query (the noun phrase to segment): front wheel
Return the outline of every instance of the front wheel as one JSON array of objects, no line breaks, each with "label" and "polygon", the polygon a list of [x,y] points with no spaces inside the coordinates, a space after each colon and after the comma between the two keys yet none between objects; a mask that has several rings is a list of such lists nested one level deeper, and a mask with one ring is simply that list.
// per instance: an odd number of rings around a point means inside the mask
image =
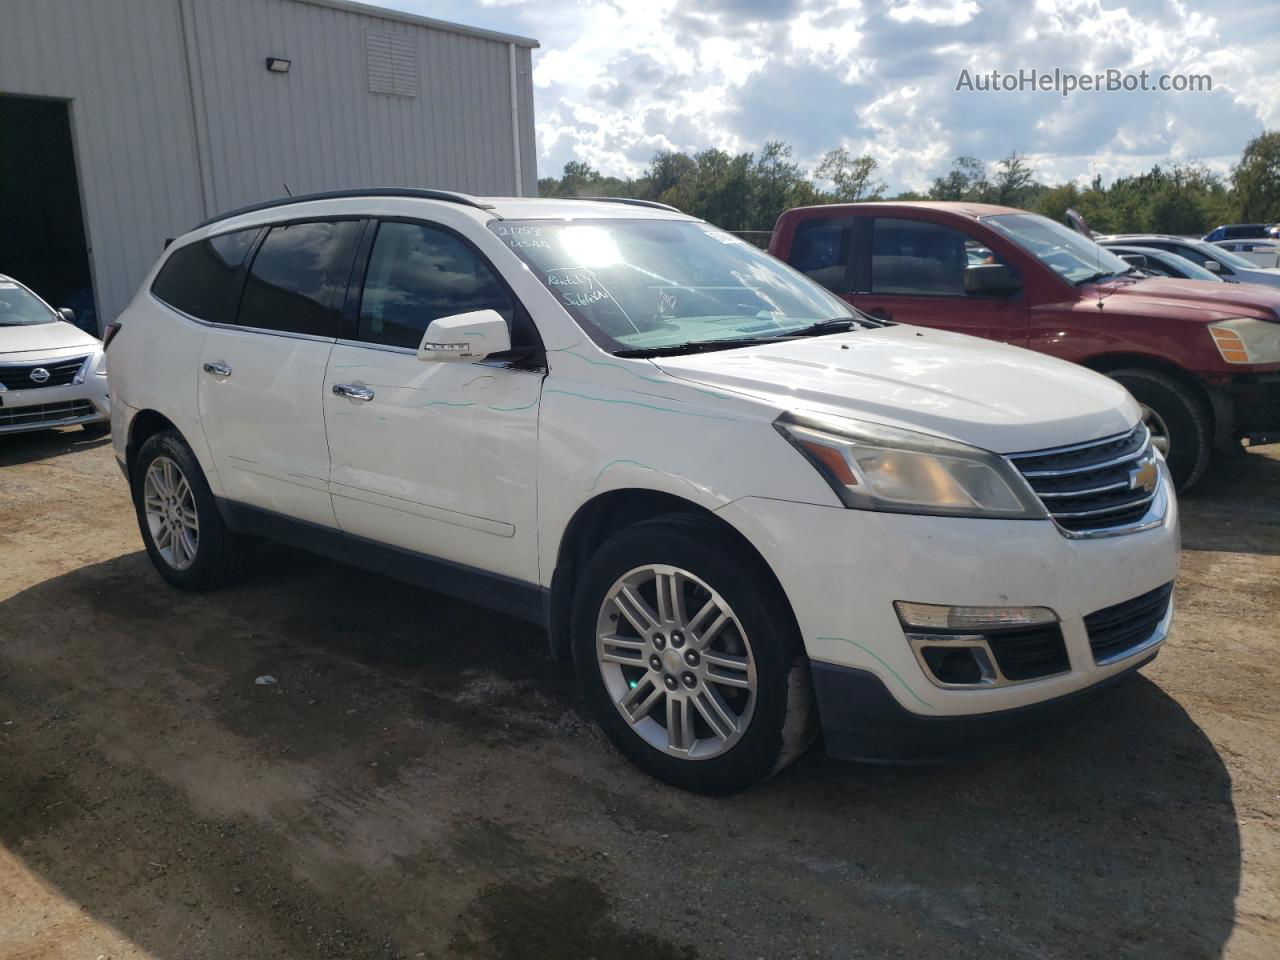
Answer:
[{"label": "front wheel", "polygon": [[794,619],[767,571],[725,532],[693,518],[669,517],[640,523],[613,536],[591,559],[576,592],[573,626],[574,660],[586,699],[603,730],[625,755],[648,773],[679,787],[709,794],[740,790],[771,775],[804,752],[815,729],[807,662]]},{"label": "front wheel", "polygon": [[1176,488],[1182,490],[1189,488],[1201,477],[1210,462],[1213,440],[1213,425],[1205,406],[1189,387],[1165,374],[1145,369],[1123,369],[1110,373],[1111,378],[1123,385],[1140,405],[1144,421],[1150,430],[1153,444],[1165,457]]}]

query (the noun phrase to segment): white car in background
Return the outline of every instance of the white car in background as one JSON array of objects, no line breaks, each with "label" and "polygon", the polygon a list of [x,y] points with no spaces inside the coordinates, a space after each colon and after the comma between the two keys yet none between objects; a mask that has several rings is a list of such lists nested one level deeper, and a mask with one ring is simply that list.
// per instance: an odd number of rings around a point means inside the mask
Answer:
[{"label": "white car in background", "polygon": [[[1125,388],[1085,368],[1005,344],[865,317],[786,264],[715,227],[657,203],[478,198],[427,190],[383,190],[301,197],[226,214],[174,241],[110,333],[115,453],[130,483],[144,545],[160,574],[179,589],[212,589],[236,572],[254,536],[268,536],[483,604],[546,627],[553,655],[574,660],[587,703],[616,747],[646,771],[681,787],[717,793],[742,788],[785,766],[809,745],[820,722],[829,754],[878,762],[938,760],[1023,734],[1152,659],[1169,631],[1178,549],[1178,511],[1167,467]],[[427,630],[436,601],[414,597]]]},{"label": "white car in background", "polygon": [[106,433],[109,429],[110,406],[107,375],[102,343],[70,323],[70,310],[55,310],[26,286],[0,274],[0,435],[81,424],[89,432]]},{"label": "white car in background", "polygon": [[1093,238],[1103,247],[1112,248],[1119,246],[1139,246],[1157,249],[1178,255],[1217,275],[1229,283],[1249,283],[1280,287],[1280,270],[1262,267],[1216,244],[1197,239],[1171,235],[1149,234],[1118,234]]},{"label": "white car in background", "polygon": [[1274,269],[1280,267],[1280,241],[1259,239],[1240,239],[1232,240],[1215,241],[1215,245],[1255,264],[1260,267],[1267,269]]}]

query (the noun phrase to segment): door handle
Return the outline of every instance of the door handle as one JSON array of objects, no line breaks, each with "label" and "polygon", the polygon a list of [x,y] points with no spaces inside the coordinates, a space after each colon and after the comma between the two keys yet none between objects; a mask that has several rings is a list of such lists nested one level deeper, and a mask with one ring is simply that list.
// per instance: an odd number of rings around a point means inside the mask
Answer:
[{"label": "door handle", "polygon": [[871,317],[886,322],[891,321],[892,317],[892,313],[884,308],[878,307],[864,311]]},{"label": "door handle", "polygon": [[375,395],[373,390],[369,388],[352,384],[334,384],[332,387],[333,394],[355,400],[364,401],[368,401],[373,399]]},{"label": "door handle", "polygon": [[219,362],[207,362],[203,364],[203,370],[207,373],[221,377],[229,377],[232,373],[232,369],[229,365]]}]

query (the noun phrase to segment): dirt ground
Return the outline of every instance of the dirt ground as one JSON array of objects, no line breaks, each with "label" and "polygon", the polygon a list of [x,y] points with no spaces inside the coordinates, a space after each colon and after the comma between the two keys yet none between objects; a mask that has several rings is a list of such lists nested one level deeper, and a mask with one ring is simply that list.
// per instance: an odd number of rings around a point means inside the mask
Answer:
[{"label": "dirt ground", "polygon": [[747,794],[719,800],[682,794],[644,777],[619,757],[583,718],[568,667],[549,660],[537,629],[443,597],[278,547],[263,549],[254,577],[236,588],[198,597],[172,591],[150,568],[108,442],[71,431],[0,439],[0,958],[9,959],[448,957],[538,960],[832,957],[1280,958],[1280,499],[1280,447],[1262,448],[1220,465],[1184,503],[1184,545],[1173,638],[1152,666],[1040,741],[978,760],[937,768],[880,768],[831,762],[816,748],[791,770]]}]

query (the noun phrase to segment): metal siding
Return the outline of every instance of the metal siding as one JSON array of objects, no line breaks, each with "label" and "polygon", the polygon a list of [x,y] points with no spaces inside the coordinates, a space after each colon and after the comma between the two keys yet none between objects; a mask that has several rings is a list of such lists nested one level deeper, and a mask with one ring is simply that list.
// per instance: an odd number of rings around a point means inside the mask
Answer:
[{"label": "metal siding", "polygon": [[[515,193],[508,43],[301,0],[114,0],[110,3],[78,0],[4,0],[4,29],[0,31],[0,93],[68,99],[99,313],[105,323],[121,312],[160,253],[164,238],[178,235],[209,214],[281,195],[285,180],[295,193],[352,187],[418,185],[498,195]],[[369,94],[364,49],[365,28],[392,33],[411,42],[416,56],[416,97]],[[536,179],[530,48],[516,46],[524,193],[533,195]],[[292,60],[289,75],[270,74],[264,67],[268,55]]]},{"label": "metal siding", "polygon": [[175,0],[115,0],[111,3],[85,3],[80,0],[6,0],[0,32],[0,93],[51,97],[70,101],[72,131],[99,316],[104,323],[113,319],[132,297],[141,278],[160,254],[164,239],[186,229],[202,215],[193,129],[184,76],[182,35]]}]

